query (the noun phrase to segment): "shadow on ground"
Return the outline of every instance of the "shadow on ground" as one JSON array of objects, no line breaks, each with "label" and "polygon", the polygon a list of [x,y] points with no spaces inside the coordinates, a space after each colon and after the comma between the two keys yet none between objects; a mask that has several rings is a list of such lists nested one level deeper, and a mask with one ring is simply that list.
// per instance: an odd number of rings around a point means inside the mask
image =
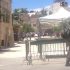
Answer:
[{"label": "shadow on ground", "polygon": [[17,52],[19,50],[10,50],[9,48],[19,47],[21,46],[15,46],[15,43],[14,46],[9,47],[8,45],[8,47],[4,47],[0,48],[0,54],[6,52]]}]

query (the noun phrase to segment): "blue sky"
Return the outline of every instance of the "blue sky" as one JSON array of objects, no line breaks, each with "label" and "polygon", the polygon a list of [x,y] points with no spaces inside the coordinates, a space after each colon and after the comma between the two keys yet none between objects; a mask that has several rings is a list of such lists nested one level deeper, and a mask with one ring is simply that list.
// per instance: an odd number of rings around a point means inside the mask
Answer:
[{"label": "blue sky", "polygon": [[[53,3],[53,0],[13,0],[12,3],[12,7],[13,9],[18,8],[22,8],[33,9],[37,8],[44,7]],[[70,0],[67,0],[69,4],[70,4]]]}]

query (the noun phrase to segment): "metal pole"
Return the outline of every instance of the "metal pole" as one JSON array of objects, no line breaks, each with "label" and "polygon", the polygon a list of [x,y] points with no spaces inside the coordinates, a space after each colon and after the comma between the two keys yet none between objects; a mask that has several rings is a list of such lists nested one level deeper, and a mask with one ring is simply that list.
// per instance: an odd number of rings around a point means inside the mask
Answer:
[{"label": "metal pole", "polygon": [[32,63],[32,59],[31,48],[31,38],[30,36],[29,45],[29,65],[33,64]]}]

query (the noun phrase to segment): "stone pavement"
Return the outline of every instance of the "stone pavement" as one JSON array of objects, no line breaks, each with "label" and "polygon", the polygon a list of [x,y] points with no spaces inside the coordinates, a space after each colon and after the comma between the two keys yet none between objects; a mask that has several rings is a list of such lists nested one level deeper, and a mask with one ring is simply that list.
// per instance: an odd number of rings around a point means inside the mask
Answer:
[{"label": "stone pavement", "polygon": [[9,49],[4,49],[1,51],[0,52],[0,70],[70,70],[70,67],[66,67],[65,64],[66,59],[65,58],[61,59],[50,59],[49,62],[47,58],[46,61],[37,60],[33,60],[33,64],[31,65],[27,65],[27,63],[24,59],[24,56],[26,56],[22,54],[25,54],[25,51],[23,51],[23,48],[25,50],[24,45],[25,46],[24,44],[16,44],[16,47],[8,48]]},{"label": "stone pavement", "polygon": [[66,67],[65,64],[65,59],[50,59],[49,63],[48,61],[44,62],[39,60],[34,60],[32,65],[29,65],[25,64],[24,60],[22,59],[24,58],[0,58],[0,70],[70,70],[70,67]]},{"label": "stone pavement", "polygon": [[0,58],[16,58],[21,57],[25,57],[25,53],[26,55],[25,51],[26,49],[25,48],[25,44],[19,43],[15,43],[15,47],[8,48],[0,50]]}]

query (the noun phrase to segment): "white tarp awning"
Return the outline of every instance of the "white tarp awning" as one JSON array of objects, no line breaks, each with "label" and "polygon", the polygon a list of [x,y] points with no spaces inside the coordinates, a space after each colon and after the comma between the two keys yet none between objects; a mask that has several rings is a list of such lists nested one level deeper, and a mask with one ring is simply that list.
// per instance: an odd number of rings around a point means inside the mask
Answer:
[{"label": "white tarp awning", "polygon": [[66,19],[70,17],[70,12],[68,11],[62,7],[57,11],[57,12],[51,15],[46,16],[38,18],[41,20],[55,20]]}]

